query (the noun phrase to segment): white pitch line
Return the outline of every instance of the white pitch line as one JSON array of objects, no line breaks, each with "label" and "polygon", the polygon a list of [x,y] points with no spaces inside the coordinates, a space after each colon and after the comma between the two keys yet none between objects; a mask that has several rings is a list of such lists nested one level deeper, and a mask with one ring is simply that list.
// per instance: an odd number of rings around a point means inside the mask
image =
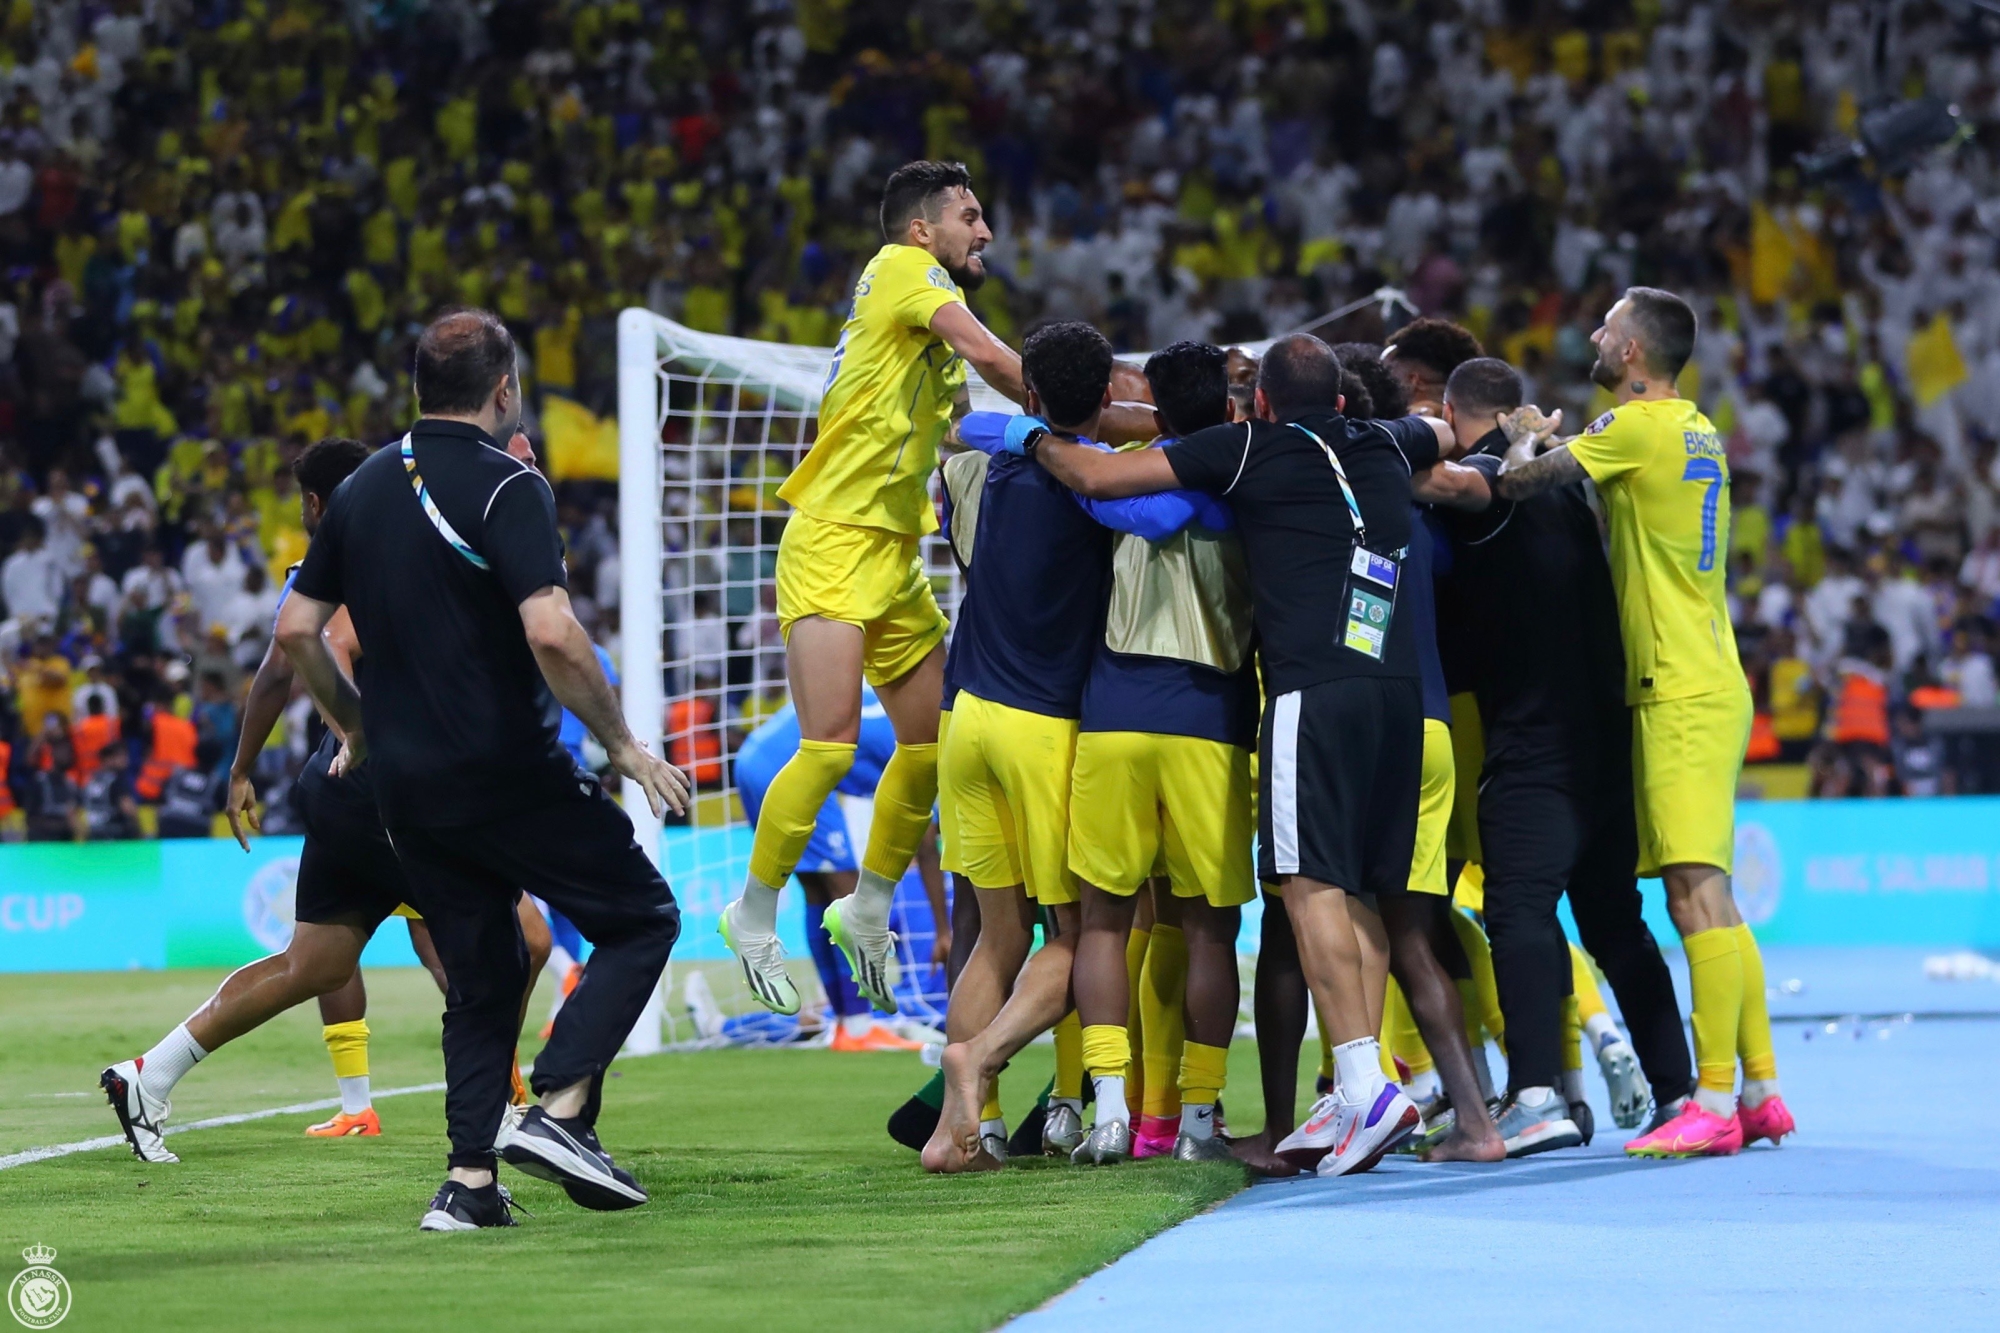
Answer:
[{"label": "white pitch line", "polygon": [[[225,1115],[167,1127],[163,1133],[170,1135],[197,1130],[230,1126],[287,1115],[311,1113],[341,1106],[340,1098],[328,1098],[245,1113]],[[114,1147],[128,1147],[126,1137],[121,1133],[86,1140],[31,1149],[0,1157],[0,1171],[79,1153]],[[378,1098],[442,1091],[447,1086],[443,1081],[375,1091],[371,1097]]]}]

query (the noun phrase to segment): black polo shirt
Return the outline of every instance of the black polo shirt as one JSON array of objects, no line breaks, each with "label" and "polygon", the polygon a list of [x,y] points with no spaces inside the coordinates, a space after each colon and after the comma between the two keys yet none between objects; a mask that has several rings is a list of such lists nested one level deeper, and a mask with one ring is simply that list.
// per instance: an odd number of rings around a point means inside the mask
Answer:
[{"label": "black polo shirt", "polygon": [[1227,498],[1236,516],[1251,577],[1267,694],[1290,693],[1327,680],[1357,676],[1420,679],[1415,620],[1400,591],[1381,662],[1343,645],[1347,583],[1353,546],[1353,524],[1334,470],[1308,429],[1339,456],[1360,508],[1369,550],[1401,556],[1411,542],[1410,478],[1438,461],[1437,438],[1427,421],[1412,417],[1376,422],[1349,420],[1330,407],[1311,407],[1294,414],[1284,424],[1259,421],[1210,427],[1164,449],[1181,485]]},{"label": "black polo shirt", "polygon": [[410,432],[416,472],[438,514],[435,520],[421,503],[397,442],[378,450],[336,489],[294,585],[306,597],[347,606],[362,650],[358,684],[379,809],[387,826],[447,826],[486,822],[563,795],[575,781],[575,765],[558,740],[560,712],[526,641],[518,604],[543,587],[567,587],[552,492],[542,476],[505,453],[482,431],[468,424],[423,419]]},{"label": "black polo shirt", "polygon": [[[1495,498],[1488,510],[1475,514],[1445,508],[1435,511],[1453,544],[1446,611],[1456,621],[1450,638],[1479,645],[1467,682],[1476,693],[1486,734],[1487,772],[1500,768],[1589,773],[1606,744],[1622,755],[1629,731],[1624,702],[1624,660],[1615,592],[1598,525],[1579,481],[1518,502]],[[1463,463],[1497,476],[1507,445],[1497,429],[1483,438]]]}]

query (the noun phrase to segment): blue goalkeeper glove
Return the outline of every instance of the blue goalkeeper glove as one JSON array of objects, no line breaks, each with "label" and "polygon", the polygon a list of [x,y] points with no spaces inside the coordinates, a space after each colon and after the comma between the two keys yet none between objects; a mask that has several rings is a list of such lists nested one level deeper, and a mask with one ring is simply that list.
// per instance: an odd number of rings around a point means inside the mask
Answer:
[{"label": "blue goalkeeper glove", "polygon": [[1003,446],[1006,451],[1017,456],[1025,454],[1027,442],[1031,434],[1037,431],[1047,431],[1046,423],[1038,417],[1030,415],[1017,415],[1010,418],[1004,430]]}]

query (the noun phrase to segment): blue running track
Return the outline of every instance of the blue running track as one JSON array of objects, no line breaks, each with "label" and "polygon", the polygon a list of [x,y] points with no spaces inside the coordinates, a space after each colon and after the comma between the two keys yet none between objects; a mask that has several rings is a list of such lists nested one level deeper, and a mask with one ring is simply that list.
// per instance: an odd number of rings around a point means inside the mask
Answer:
[{"label": "blue running track", "polygon": [[[1429,1166],[1394,1157],[1363,1178],[1263,1182],[1209,1213],[1160,1236],[1009,1328],[1025,1333],[1327,1329],[1354,1322],[1427,1329],[1675,1330],[1679,1333],[2000,1330],[2000,1141],[1992,1116],[2000,1101],[2000,981],[1925,981],[1920,950],[1767,949],[1781,1082],[1802,1131],[1778,1150],[1762,1144],[1733,1159],[1645,1163],[1624,1158],[1594,1067],[1585,1069],[1601,1130],[1591,1147],[1493,1167]],[[1255,1089],[1251,1069],[1235,1071],[1243,1090]]]}]

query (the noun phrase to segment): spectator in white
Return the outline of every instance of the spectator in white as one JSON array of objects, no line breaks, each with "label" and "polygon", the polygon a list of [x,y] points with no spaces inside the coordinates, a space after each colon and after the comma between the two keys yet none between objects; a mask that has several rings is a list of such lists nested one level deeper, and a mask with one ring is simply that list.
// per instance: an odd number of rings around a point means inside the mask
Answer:
[{"label": "spectator in white", "polygon": [[[117,617],[121,635],[130,638],[127,622],[138,616],[148,617],[156,622],[163,618],[177,597],[187,590],[180,573],[165,564],[163,551],[156,545],[148,545],[142,553],[141,562],[126,572],[121,587],[121,596]],[[158,647],[157,642],[146,647]]]},{"label": "spectator in white", "polygon": [[682,656],[689,664],[694,682],[702,686],[714,686],[722,680],[729,647],[727,626],[713,592],[699,592],[694,597],[694,619],[676,629]]},{"label": "spectator in white", "polygon": [[45,627],[54,625],[61,603],[64,581],[59,563],[47,544],[45,528],[38,518],[25,525],[20,546],[0,564],[0,597],[4,597],[8,616],[20,622],[34,622]]},{"label": "spectator in white", "polygon": [[211,212],[211,227],[215,249],[233,275],[249,264],[261,261],[266,249],[267,237],[263,206],[257,195],[248,189],[239,191],[225,191],[217,196]]},{"label": "spectator in white", "polygon": [[1820,495],[1818,517],[1831,543],[1851,550],[1881,511],[1881,498],[1886,486],[1887,468],[1875,457],[1866,432],[1854,429],[1841,438],[1838,449],[1825,460],[1822,471],[1826,484]]},{"label": "spectator in white", "polygon": [[189,546],[182,560],[181,573],[203,626],[226,621],[232,601],[244,586],[245,562],[217,524],[209,522],[202,525],[201,540]]},{"label": "spectator in white", "polygon": [[1962,554],[1963,503],[1958,488],[1945,480],[1938,465],[1930,457],[1920,457],[1914,478],[1900,505],[1898,531],[1914,542],[1921,560],[1943,559],[1956,562]]},{"label": "spectator in white", "polygon": [[1829,665],[1842,653],[1850,611],[1857,598],[1867,594],[1867,585],[1854,573],[1852,557],[1846,549],[1835,547],[1827,551],[1827,573],[1805,598],[1804,613],[1812,644],[1811,659],[1820,667]]},{"label": "spectator in white", "polygon": [[83,568],[75,577],[74,583],[81,595],[82,605],[108,625],[116,612],[120,591],[117,583],[105,572],[100,554],[94,545],[85,545],[83,553]]},{"label": "spectator in white", "polygon": [[1978,547],[1967,554],[1959,569],[1959,582],[1978,596],[1988,610],[2000,596],[2000,527],[1986,533]]},{"label": "spectator in white", "polygon": [[31,511],[44,525],[48,547],[55,557],[65,581],[83,569],[82,551],[88,537],[91,514],[88,498],[71,488],[67,472],[60,468],[51,468],[48,475],[48,490],[32,502]]},{"label": "spectator in white", "polygon": [[1778,450],[1789,439],[1790,426],[1781,409],[1769,397],[1763,384],[1754,382],[1743,389],[1738,408],[1736,433],[1730,444],[1731,472],[1751,472],[1763,477],[1780,476]]},{"label": "spectator in white", "polygon": [[2000,687],[1996,687],[1994,666],[1990,656],[1964,627],[1953,630],[1949,653],[1939,665],[1938,674],[1940,681],[1958,694],[1962,705],[1969,708],[1992,708],[2000,701]]},{"label": "spectator in white", "polygon": [[1889,632],[1893,664],[1896,672],[1906,671],[1917,659],[1934,657],[1937,644],[1935,608],[1907,558],[1897,551],[1889,555],[1889,569],[1870,600],[1873,618]]},{"label": "spectator in white", "polygon": [[23,209],[32,194],[34,167],[22,157],[12,134],[0,134],[0,219],[12,218]]},{"label": "spectator in white", "polygon": [[85,682],[76,687],[73,693],[72,717],[81,718],[89,715],[89,701],[94,698],[102,700],[105,714],[115,717],[120,713],[117,691],[104,677],[102,659],[94,654],[85,657],[80,665],[85,673]]},{"label": "spectator in white", "polygon": [[233,656],[238,666],[253,672],[261,660],[270,638],[280,599],[278,590],[272,587],[262,564],[250,563],[245,568],[242,583],[234,597],[230,599],[225,616],[221,620],[230,643],[234,645]]}]

